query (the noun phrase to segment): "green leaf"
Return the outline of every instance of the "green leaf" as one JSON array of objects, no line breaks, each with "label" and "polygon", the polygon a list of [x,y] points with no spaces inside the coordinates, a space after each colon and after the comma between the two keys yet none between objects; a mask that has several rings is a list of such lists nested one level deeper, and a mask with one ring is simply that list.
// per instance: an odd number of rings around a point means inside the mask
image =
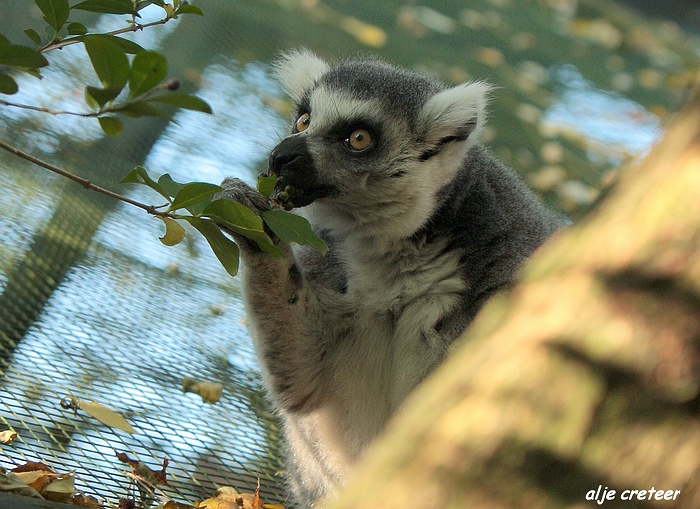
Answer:
[{"label": "green leaf", "polygon": [[172,198],[176,196],[184,185],[174,181],[169,174],[166,173],[160,176],[157,183],[164,190],[168,196]]},{"label": "green leaf", "polygon": [[10,41],[7,37],[0,33],[0,47],[7,46],[5,45],[10,45]]},{"label": "green leaf", "polygon": [[6,74],[0,74],[0,93],[10,95],[17,93],[18,87],[16,83],[13,78]]},{"label": "green leaf", "polygon": [[110,35],[102,35],[102,37],[107,39],[115,44],[121,48],[125,53],[132,54],[137,54],[146,50],[143,47],[136,43],[124,38]]},{"label": "green leaf", "polygon": [[257,189],[263,196],[268,197],[272,194],[276,185],[277,181],[277,177],[275,175],[267,176],[262,175],[258,177]]},{"label": "green leaf", "polygon": [[294,242],[298,244],[311,246],[318,250],[321,254],[325,254],[328,250],[326,243],[317,236],[313,231],[308,221],[303,217],[280,210],[270,210],[262,213],[262,218],[268,226],[282,241],[287,243]]},{"label": "green leaf", "polygon": [[167,212],[169,212],[193,206],[202,202],[208,202],[217,193],[223,191],[220,186],[208,183],[195,182],[184,185],[174,198]]},{"label": "green leaf", "polygon": [[100,79],[104,88],[109,89],[116,88],[120,90],[126,85],[130,73],[129,62],[125,52],[116,44],[108,38],[97,35],[92,35],[84,37],[84,44],[96,73]]},{"label": "green leaf", "polygon": [[207,205],[202,212],[202,216],[207,216],[218,224],[227,228],[255,242],[262,251],[278,256],[283,253],[273,242],[269,235],[265,232],[262,219],[250,209],[232,200],[226,199],[220,199],[212,202]]},{"label": "green leaf", "polygon": [[155,108],[144,102],[129,102],[116,108],[114,107],[110,108],[110,111],[116,111],[130,117],[135,118],[146,116],[164,118],[168,120],[172,120],[172,116]]},{"label": "green leaf", "polygon": [[151,51],[145,51],[136,55],[132,61],[131,72],[129,79],[130,97],[133,98],[151,90],[163,80],[167,75],[167,70],[168,66],[166,58],[159,53]]},{"label": "green leaf", "polygon": [[111,101],[117,97],[121,91],[121,89],[116,87],[104,89],[99,89],[101,88],[87,86],[85,92],[85,98],[88,105],[94,109],[99,110],[107,103]]},{"label": "green leaf", "polygon": [[154,0],[143,0],[136,3],[136,11],[139,11],[152,4],[155,3]]},{"label": "green leaf", "polygon": [[193,14],[203,16],[203,11],[199,8],[193,5],[186,4],[182,4],[174,13],[174,15],[187,14]]},{"label": "green leaf", "polygon": [[121,134],[123,130],[123,126],[122,122],[118,119],[110,116],[100,117],[99,116],[98,120],[101,127],[107,136],[112,137],[117,137]]},{"label": "green leaf", "polygon": [[159,238],[163,244],[170,247],[178,244],[184,240],[185,236],[185,231],[183,227],[174,220],[166,217],[156,216],[164,222],[166,228],[166,232],[164,236]]},{"label": "green leaf", "polygon": [[71,9],[83,10],[93,12],[112,14],[137,14],[131,1],[132,0],[86,0],[73,6]]},{"label": "green leaf", "polygon": [[237,274],[239,262],[239,250],[237,245],[225,236],[215,224],[209,220],[191,217],[185,219],[204,236],[210,245],[214,253],[226,271],[233,277]]},{"label": "green leaf", "polygon": [[170,203],[170,198],[164,189],[157,183],[150,178],[146,170],[140,166],[136,166],[133,170],[126,175],[118,184],[127,184],[129,183],[146,185],[161,195]]},{"label": "green leaf", "polygon": [[151,102],[157,102],[174,106],[180,108],[212,114],[212,110],[208,103],[192,95],[177,93],[163,95],[148,99]]},{"label": "green leaf", "polygon": [[47,59],[36,50],[22,45],[4,44],[0,46],[0,65],[5,65],[11,67],[23,69],[23,68],[36,69],[48,65]]},{"label": "green leaf", "polygon": [[27,37],[38,46],[41,46],[41,39],[40,35],[34,30],[32,29],[25,29],[24,32]]},{"label": "green leaf", "polygon": [[34,0],[44,16],[45,21],[54,28],[56,35],[68,18],[70,8],[67,0]]},{"label": "green leaf", "polygon": [[87,30],[86,26],[80,23],[76,22],[72,22],[67,26],[67,30],[69,35],[83,35],[87,34]]}]

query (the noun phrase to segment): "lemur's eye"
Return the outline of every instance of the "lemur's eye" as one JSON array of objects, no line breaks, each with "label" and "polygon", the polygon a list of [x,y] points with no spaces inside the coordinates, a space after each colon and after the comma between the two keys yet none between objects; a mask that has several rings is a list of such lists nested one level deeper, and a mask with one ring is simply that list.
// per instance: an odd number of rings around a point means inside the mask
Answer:
[{"label": "lemur's eye", "polygon": [[370,134],[367,130],[363,129],[358,129],[353,131],[349,138],[345,141],[351,149],[355,151],[362,151],[370,147],[372,143],[372,138]]},{"label": "lemur's eye", "polygon": [[302,132],[306,130],[309,126],[310,122],[310,117],[309,113],[304,113],[296,120],[295,127],[295,132]]}]

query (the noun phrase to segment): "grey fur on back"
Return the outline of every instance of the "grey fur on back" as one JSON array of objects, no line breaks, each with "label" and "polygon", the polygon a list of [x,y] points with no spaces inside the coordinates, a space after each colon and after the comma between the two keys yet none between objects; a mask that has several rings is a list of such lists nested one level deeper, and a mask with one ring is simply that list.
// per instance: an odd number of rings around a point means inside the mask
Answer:
[{"label": "grey fur on back", "polygon": [[[284,255],[276,259],[235,235],[243,259],[244,295],[250,328],[268,394],[282,419],[288,448],[289,484],[299,507],[311,507],[341,486],[369,443],[401,405],[406,395],[444,359],[453,343],[492,294],[511,285],[520,264],[560,226],[558,219],[541,205],[514,173],[492,157],[477,141],[485,120],[487,84],[473,83],[450,88],[430,78],[374,60],[350,60],[331,66],[305,51],[287,54],[277,66],[278,77],[297,106],[292,130],[270,155],[270,170],[298,194],[298,212],[308,218],[331,248],[325,257],[309,248],[291,247],[276,240]],[[223,195],[263,211],[270,206],[257,192],[235,178],[223,182]],[[361,141],[372,142],[358,150],[350,141],[359,132]]]}]

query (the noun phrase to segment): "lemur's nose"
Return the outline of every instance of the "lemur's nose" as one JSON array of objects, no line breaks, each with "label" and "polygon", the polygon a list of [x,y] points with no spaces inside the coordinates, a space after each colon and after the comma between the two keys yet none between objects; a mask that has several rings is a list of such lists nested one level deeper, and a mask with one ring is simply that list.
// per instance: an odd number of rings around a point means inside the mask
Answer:
[{"label": "lemur's nose", "polygon": [[275,147],[270,154],[268,162],[268,168],[270,173],[280,176],[280,173],[286,169],[285,173],[289,172],[309,164],[311,160],[311,156],[304,138],[300,136],[291,136],[286,138]]}]

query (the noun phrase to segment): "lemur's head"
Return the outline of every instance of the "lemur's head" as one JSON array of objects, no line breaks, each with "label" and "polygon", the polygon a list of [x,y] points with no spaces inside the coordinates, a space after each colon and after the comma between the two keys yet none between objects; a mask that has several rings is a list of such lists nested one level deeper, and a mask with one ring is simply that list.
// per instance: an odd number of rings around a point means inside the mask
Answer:
[{"label": "lemur's head", "polygon": [[278,176],[280,190],[289,185],[290,200],[297,208],[313,204],[307,211],[322,226],[346,232],[359,231],[371,235],[408,236],[421,227],[434,211],[437,193],[451,181],[484,124],[486,97],[490,87],[483,83],[472,83],[449,88],[434,79],[371,59],[348,60],[332,66],[307,51],[287,53],[276,65],[276,73],[284,89],[296,105],[290,133],[270,154],[268,170]]}]

